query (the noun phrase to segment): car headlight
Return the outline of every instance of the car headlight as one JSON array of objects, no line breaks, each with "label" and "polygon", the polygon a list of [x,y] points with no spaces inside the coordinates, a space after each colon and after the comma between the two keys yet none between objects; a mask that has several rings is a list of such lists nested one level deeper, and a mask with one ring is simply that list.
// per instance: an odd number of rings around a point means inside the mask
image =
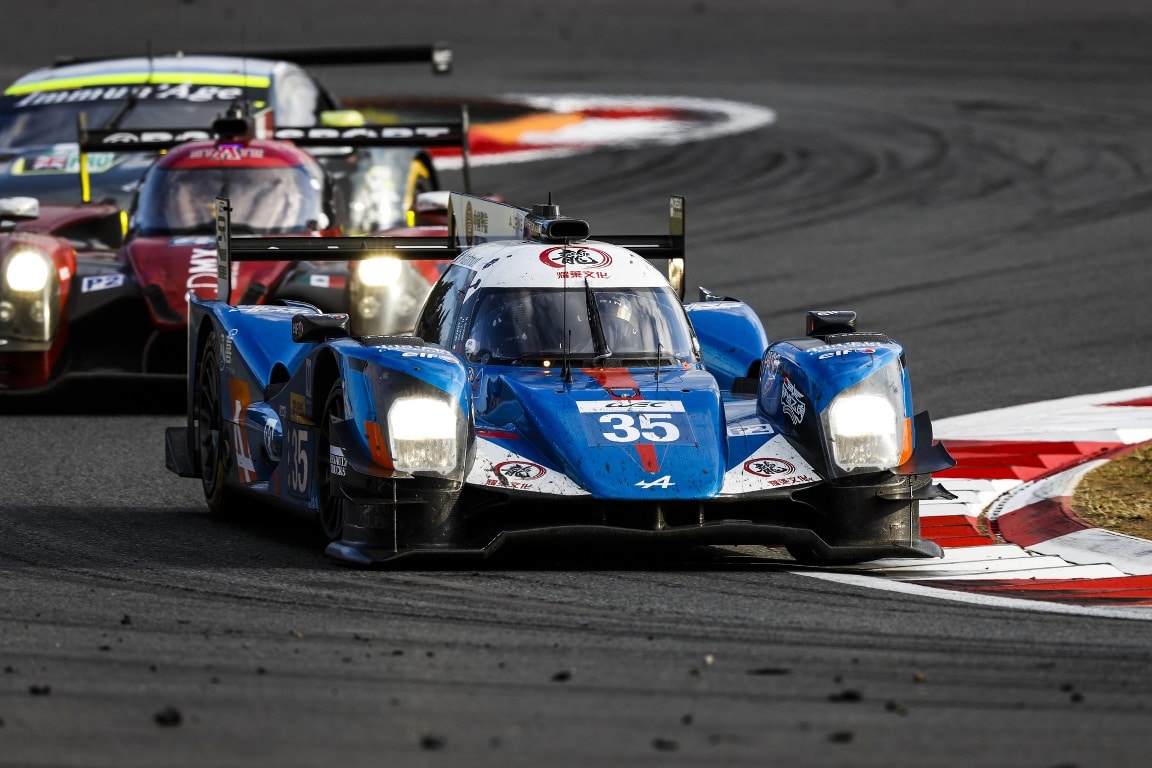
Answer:
[{"label": "car headlight", "polygon": [[357,275],[361,284],[367,287],[380,287],[393,284],[399,279],[402,266],[400,260],[390,257],[373,257],[359,262],[357,269]]},{"label": "car headlight", "polygon": [[4,274],[4,279],[9,289],[15,292],[38,292],[43,290],[47,283],[51,274],[52,266],[46,255],[38,249],[25,248],[10,251]]},{"label": "car headlight", "polygon": [[446,473],[456,468],[457,458],[458,415],[456,409],[448,401],[427,397],[401,397],[393,402],[387,413],[388,433],[393,463],[396,468],[404,472],[427,471]]},{"label": "car headlight", "polygon": [[903,413],[903,390],[899,366],[891,365],[837,395],[827,409],[825,415],[825,428],[833,462],[845,472],[864,471],[877,471],[894,468],[900,464],[904,446]]}]

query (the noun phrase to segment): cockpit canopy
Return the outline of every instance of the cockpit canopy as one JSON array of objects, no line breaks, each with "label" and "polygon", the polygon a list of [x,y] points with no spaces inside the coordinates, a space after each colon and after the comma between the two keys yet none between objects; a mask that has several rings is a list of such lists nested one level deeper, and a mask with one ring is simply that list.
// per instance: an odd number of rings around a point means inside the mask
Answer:
[{"label": "cockpit canopy", "polygon": [[595,288],[578,284],[556,289],[497,288],[478,291],[462,351],[468,362],[520,365],[558,364],[567,355],[571,364],[634,366],[697,363],[692,336],[682,305],[670,287],[620,288]]},{"label": "cockpit canopy", "polygon": [[[232,207],[231,229],[235,234],[275,235],[298,234],[327,229],[337,224],[328,199],[331,193],[326,175],[318,163],[300,153],[292,162],[274,162],[267,141],[237,147],[220,146],[189,150],[179,146],[173,153],[182,152],[190,159],[172,161],[162,157],[150,170],[141,185],[131,218],[131,230],[142,236],[213,234],[215,225],[215,197],[229,197]],[[258,156],[227,155],[231,153],[262,153]]]}]

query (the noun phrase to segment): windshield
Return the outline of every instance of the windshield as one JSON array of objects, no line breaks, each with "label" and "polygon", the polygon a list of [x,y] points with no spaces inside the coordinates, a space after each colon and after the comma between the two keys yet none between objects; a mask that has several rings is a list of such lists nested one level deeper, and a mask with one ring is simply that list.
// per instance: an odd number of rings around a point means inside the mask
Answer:
[{"label": "windshield", "polygon": [[530,289],[493,289],[478,297],[465,348],[466,357],[472,362],[532,365],[561,359],[567,351],[570,361],[580,364],[635,366],[696,362],[689,326],[683,308],[674,292],[668,287],[627,289],[593,289],[580,286],[552,290]]},{"label": "windshield", "polygon": [[87,126],[93,129],[183,128],[209,130],[214,120],[229,107],[230,102],[212,101],[197,102],[185,100],[139,100],[112,126],[107,125],[126,104],[126,100],[90,102],[84,101],[27,106],[18,106],[28,98],[19,99],[7,96],[0,103],[0,149],[7,150],[31,146],[77,142],[77,116],[82,112],[86,113]]},{"label": "windshield", "polygon": [[142,185],[133,219],[133,228],[143,236],[201,234],[212,234],[215,230],[215,198],[220,195],[230,198],[232,208],[231,227],[236,234],[289,234],[310,232],[330,225],[323,206],[323,182],[311,174],[305,166],[288,167],[218,167],[183,169],[154,167]]}]

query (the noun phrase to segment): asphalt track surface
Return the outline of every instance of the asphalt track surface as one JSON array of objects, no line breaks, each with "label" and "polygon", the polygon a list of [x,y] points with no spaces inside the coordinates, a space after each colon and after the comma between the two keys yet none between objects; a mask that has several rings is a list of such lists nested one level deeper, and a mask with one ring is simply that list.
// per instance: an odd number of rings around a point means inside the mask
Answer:
[{"label": "asphalt track surface", "polygon": [[[73,388],[57,400],[0,401],[0,766],[640,765],[1111,766],[1142,764],[1151,745],[1152,647],[1146,622],[1009,611],[829,583],[796,576],[789,564],[708,553],[670,564],[568,551],[517,557],[480,570],[362,572],[328,562],[304,529],[264,515],[227,525],[206,515],[198,486],[164,471],[160,434],[179,419],[179,389],[120,385]],[[90,54],[198,47],[226,48],[451,41],[458,55],[455,75],[434,82],[421,67],[396,74],[336,69],[325,78],[338,94],[598,93],[721,97],[777,109],[775,126],[719,142],[483,169],[476,182],[525,205],[551,192],[563,209],[616,232],[660,222],[667,193],[689,197],[690,277],[753,303],[773,336],[797,335],[807,308],[854,308],[867,329],[883,329],[906,344],[918,405],[940,416],[1148,384],[1150,267],[1152,13],[1144,2],[849,0],[490,2],[60,2],[21,4],[0,29],[0,74],[5,82],[59,53]]]}]

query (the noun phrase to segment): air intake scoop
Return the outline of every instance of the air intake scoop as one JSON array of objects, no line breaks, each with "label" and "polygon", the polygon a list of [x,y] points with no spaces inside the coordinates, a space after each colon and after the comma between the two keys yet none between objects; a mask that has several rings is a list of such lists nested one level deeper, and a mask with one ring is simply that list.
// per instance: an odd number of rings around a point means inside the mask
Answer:
[{"label": "air intake scoop", "polygon": [[590,234],[590,228],[586,221],[560,215],[559,206],[552,204],[535,204],[531,212],[525,219],[527,239],[545,242],[571,242],[587,240]]}]

